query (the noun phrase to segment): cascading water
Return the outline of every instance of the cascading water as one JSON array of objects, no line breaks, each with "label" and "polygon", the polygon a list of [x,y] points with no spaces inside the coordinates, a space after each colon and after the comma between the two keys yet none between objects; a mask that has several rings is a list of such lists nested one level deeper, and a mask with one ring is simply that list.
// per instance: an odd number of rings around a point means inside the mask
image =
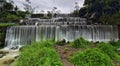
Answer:
[{"label": "cascading water", "polygon": [[29,44],[32,42],[39,41],[43,41],[47,39],[55,39],[56,41],[64,38],[65,39],[67,40],[65,41],[71,41],[77,38],[82,37],[86,39],[87,40],[96,42],[94,41],[110,41],[111,39],[118,40],[118,33],[117,26],[107,25],[79,25],[75,26],[63,25],[59,26],[51,25],[42,25],[40,26],[13,26],[8,28],[7,30],[5,42],[6,43],[6,47],[10,48],[15,47],[22,45]]}]

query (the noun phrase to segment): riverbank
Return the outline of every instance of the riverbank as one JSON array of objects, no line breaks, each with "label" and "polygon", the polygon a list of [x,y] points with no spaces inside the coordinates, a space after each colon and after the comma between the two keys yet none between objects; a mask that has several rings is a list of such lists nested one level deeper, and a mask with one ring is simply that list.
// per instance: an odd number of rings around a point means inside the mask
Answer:
[{"label": "riverbank", "polygon": [[17,58],[19,55],[19,51],[15,50],[12,50],[0,49],[0,65],[3,66],[15,66]]}]

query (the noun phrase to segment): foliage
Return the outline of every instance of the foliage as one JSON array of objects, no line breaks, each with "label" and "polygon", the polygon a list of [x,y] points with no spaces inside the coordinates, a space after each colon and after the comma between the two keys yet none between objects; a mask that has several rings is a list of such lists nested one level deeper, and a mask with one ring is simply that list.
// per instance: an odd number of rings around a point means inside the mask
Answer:
[{"label": "foliage", "polygon": [[103,53],[108,55],[110,58],[115,60],[120,61],[120,57],[115,51],[115,47],[112,46],[112,45],[105,43],[101,42],[103,43],[99,43],[98,49],[99,47],[100,51],[101,49]]},{"label": "foliage", "polygon": [[[0,21],[3,22],[18,22],[17,18],[18,19],[24,18],[27,13],[27,12],[22,11],[18,11],[18,7],[16,7],[18,6],[14,7],[12,1],[11,2],[7,2],[6,0],[4,1],[5,3],[1,9],[0,12]],[[12,10],[15,9],[15,11]]]},{"label": "foliage", "polygon": [[8,14],[6,18],[8,20],[18,20],[20,18],[16,15],[10,14]]},{"label": "foliage", "polygon": [[0,27],[9,26],[14,26],[19,24],[9,23],[0,23]]},{"label": "foliage", "polygon": [[20,55],[19,60],[18,58],[16,66],[62,66],[62,64],[60,60],[59,56],[55,50],[54,48],[53,50],[53,46],[54,42],[50,41],[43,41],[45,42],[40,42],[34,43],[31,45],[27,46],[24,48],[23,49],[23,50]]},{"label": "foliage", "polygon": [[115,40],[111,40],[109,43],[113,46],[117,48],[119,48],[120,46],[120,40],[116,41]]},{"label": "foliage", "polygon": [[85,0],[84,5],[84,7],[80,9],[79,13],[80,11],[80,16],[83,17],[91,18],[96,19],[102,22],[104,22],[104,24],[117,24],[114,22],[119,22],[120,21],[119,17],[120,18],[119,14],[120,12],[120,1],[118,0]]},{"label": "foliage", "polygon": [[81,17],[85,17],[85,15],[87,12],[87,11],[86,7],[82,7],[79,12],[79,16]]},{"label": "foliage", "polygon": [[19,11],[16,12],[19,17],[21,18],[25,18],[25,15],[28,14],[29,14],[29,12]]},{"label": "foliage", "polygon": [[5,11],[7,11],[10,10],[8,11],[13,10],[14,6],[10,3],[6,2],[6,4],[4,4],[3,9]]},{"label": "foliage", "polygon": [[77,39],[75,39],[72,43],[71,41],[71,46],[75,48],[87,48],[91,43],[90,42],[86,40],[81,37]]},{"label": "foliage", "polygon": [[99,20],[103,22],[105,24],[119,24],[120,20],[119,17],[120,19],[120,12],[116,13],[110,16],[109,15],[105,15],[101,16]]},{"label": "foliage", "polygon": [[75,16],[73,17],[78,17],[79,15],[79,11],[78,10],[74,10],[72,14]]},{"label": "foliage", "polygon": [[48,10],[47,16],[50,18],[52,18],[52,13],[49,11]]},{"label": "foliage", "polygon": [[81,51],[77,53],[74,55],[73,56],[70,60],[74,65],[75,66],[113,66],[113,65],[110,58],[108,58],[110,57],[100,51],[99,49],[88,49],[82,52]]}]

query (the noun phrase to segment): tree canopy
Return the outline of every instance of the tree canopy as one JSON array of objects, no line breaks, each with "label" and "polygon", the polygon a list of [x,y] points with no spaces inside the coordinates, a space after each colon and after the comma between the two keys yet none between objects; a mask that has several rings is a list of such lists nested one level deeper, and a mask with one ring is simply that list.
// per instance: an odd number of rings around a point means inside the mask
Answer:
[{"label": "tree canopy", "polygon": [[[118,15],[120,12],[120,0],[85,0],[84,5],[84,7],[80,9],[79,13],[80,11],[80,17],[83,17],[92,18],[96,19],[105,23],[109,23],[108,17],[110,16],[113,17],[118,17],[117,13]],[[104,19],[101,18],[105,17],[104,18]],[[119,22],[118,20],[117,22]]]}]

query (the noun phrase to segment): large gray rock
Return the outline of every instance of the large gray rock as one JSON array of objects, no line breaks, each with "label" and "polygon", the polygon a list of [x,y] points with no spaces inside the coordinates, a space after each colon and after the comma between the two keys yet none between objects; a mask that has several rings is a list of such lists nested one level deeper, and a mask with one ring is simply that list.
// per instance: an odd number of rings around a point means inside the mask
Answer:
[{"label": "large gray rock", "polygon": [[11,59],[4,61],[3,64],[10,64],[14,62],[14,59]]}]

